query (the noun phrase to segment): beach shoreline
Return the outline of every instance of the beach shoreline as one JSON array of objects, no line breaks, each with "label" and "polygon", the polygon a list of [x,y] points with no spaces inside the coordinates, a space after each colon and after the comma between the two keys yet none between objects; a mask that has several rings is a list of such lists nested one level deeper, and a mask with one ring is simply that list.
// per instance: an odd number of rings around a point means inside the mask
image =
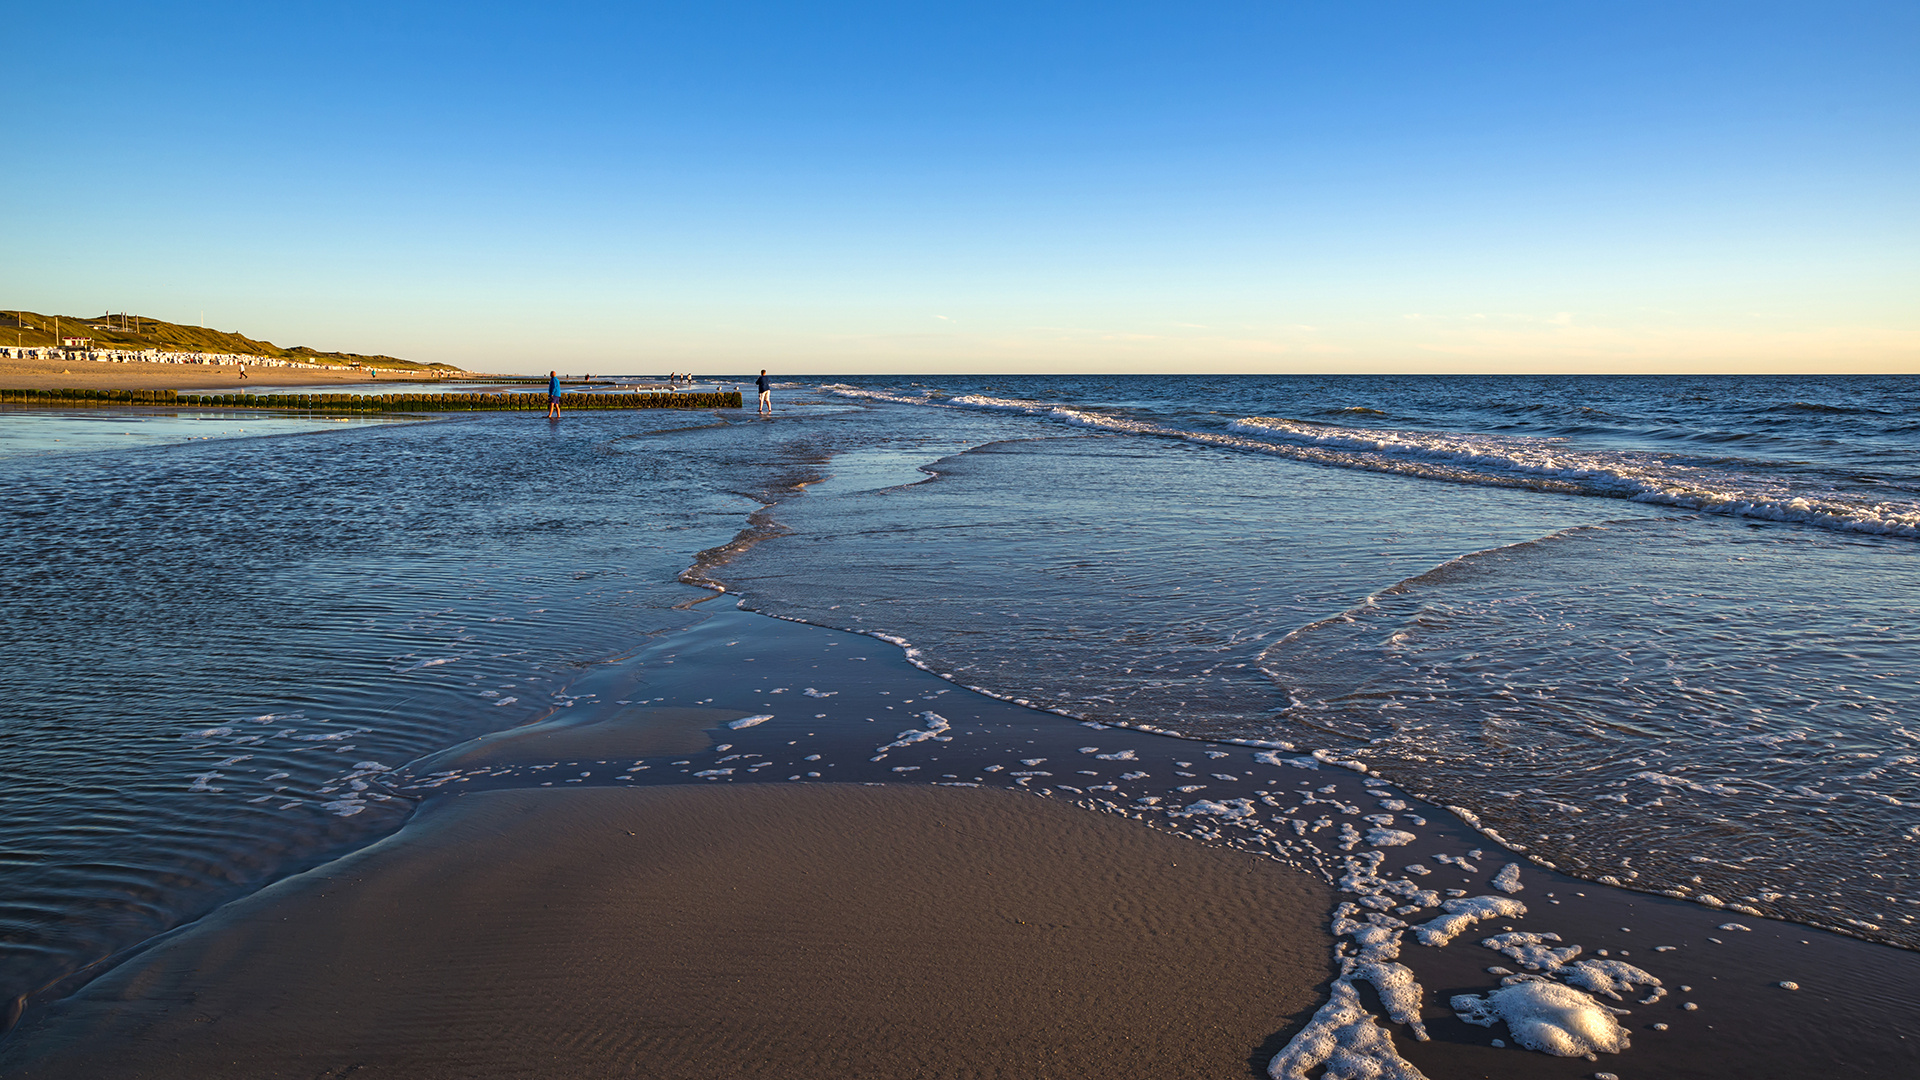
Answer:
[{"label": "beach shoreline", "polygon": [[365,369],[338,367],[278,367],[246,365],[246,378],[241,377],[239,367],[227,365],[96,361],[72,359],[0,359],[0,386],[16,389],[64,389],[185,390],[250,388],[259,386],[288,387],[391,382],[398,384],[428,383],[485,378],[467,373],[439,376],[422,373],[388,373],[375,376]]},{"label": "beach shoreline", "polygon": [[[604,705],[566,710],[429,755],[399,770],[387,790],[422,803],[397,831],[131,950],[60,1000],[37,1000],[0,1047],[0,1073],[19,1077],[395,1075],[424,1077],[559,1074],[725,1076],[773,1066],[800,1076],[1260,1076],[1326,999],[1351,859],[1332,844],[1269,846],[1237,819],[1104,802],[1058,769],[1100,762],[1076,742],[1129,748],[1122,767],[1163,773],[1165,756],[1204,756],[1239,775],[1245,791],[1214,776],[1201,807],[1231,808],[1236,794],[1305,798],[1300,817],[1353,815],[1392,791],[1370,776],[1312,761],[1248,768],[1245,748],[1075,722],[951,689],[879,640],[728,610],[583,677],[565,692]],[[1912,954],[1786,923],[1747,918],[1567,877],[1522,861],[1512,882],[1527,912],[1469,931],[1449,949],[1408,936],[1402,956],[1425,986],[1420,1012],[1433,1039],[1418,1041],[1365,983],[1359,998],[1412,1076],[1574,1080],[1601,1068],[1686,1077],[1802,1075],[1809,1067],[1900,1069],[1919,1060],[1899,1020],[1920,1002],[1920,965]],[[1621,1001],[1633,1047],[1601,1062],[1522,1051],[1455,1016],[1450,998],[1495,987],[1502,957],[1474,943],[1488,932],[1540,930],[1657,973],[1670,990],[1655,1004]],[[1440,807],[1404,806],[1421,831],[1389,858],[1432,866],[1420,885],[1483,893],[1506,855]],[[912,731],[871,753],[905,721],[854,718],[931,694],[954,723],[947,742]],[[838,719],[803,717],[829,698],[779,699],[778,716],[752,712],[756,683],[789,684],[798,675],[833,689]],[[1043,768],[1023,774],[983,766],[980,756],[1029,754]],[[937,765],[961,778],[914,782]],[[644,691],[669,704],[627,703]]]},{"label": "beach shoreline", "polygon": [[[1481,827],[1478,796],[1397,784],[1338,737],[1307,745],[1162,733],[1034,708],[992,679],[935,659],[939,635],[842,614],[723,610],[726,600],[768,593],[751,574],[721,573],[733,594],[705,597],[699,613],[628,623],[630,548],[609,544],[538,562],[551,576],[486,574],[398,602],[402,617],[449,616],[423,633],[358,658],[408,681],[380,680],[383,701],[438,677],[483,735],[385,753],[332,702],[310,719],[266,700],[244,714],[209,711],[175,736],[201,761],[176,781],[184,796],[285,812],[308,800],[327,822],[381,823],[355,851],[255,892],[119,954],[30,1002],[21,1026],[0,1043],[0,1075],[219,1075],[230,1057],[254,1075],[327,1075],[359,1067],[395,1075],[661,1072],[734,1076],[748,1068],[859,1075],[1010,1075],[1111,1073],[1145,1041],[1156,1041],[1154,1075],[1260,1075],[1328,994],[1329,958],[1357,959],[1362,934],[1387,929],[1417,982],[1411,1023],[1362,980],[1353,993],[1403,1062],[1428,1077],[1587,1078],[1597,1070],[1694,1078],[1920,1069],[1906,1021],[1920,1005],[1920,954],[1705,904],[1560,875],[1523,833]],[[1020,954],[984,975],[971,1013],[930,983],[900,991],[922,1008],[829,1019],[866,1058],[828,1055],[766,1026],[818,1032],[824,1021],[798,1013],[828,967],[793,964],[773,937],[742,943],[798,883],[859,873],[862,886],[780,914],[789,928],[890,919],[973,893],[1002,850],[1037,862],[1018,894],[1088,888],[1075,910],[1152,911],[1153,927],[1199,925],[1212,945],[1156,956],[1148,974],[1083,962],[1100,951],[1071,947],[1052,986],[1073,1002],[1019,1057],[967,1057],[1001,1036],[1002,986],[1027,974]],[[1585,962],[1637,965],[1660,981],[1596,1003],[1632,1032],[1632,1048],[1591,1059],[1520,1051],[1507,1028],[1476,1026],[1456,1002],[1538,974],[1491,938],[1533,934]],[[1074,861],[1126,839],[1108,826],[1182,853],[1213,852],[1234,875],[1264,874],[1259,903],[1304,925],[1279,936],[1311,945],[1312,964],[1241,975],[1206,949],[1258,950],[1272,935],[1223,928],[1206,884],[1136,900],[1123,880]],[[742,498],[760,502],[745,531],[661,551],[701,550],[680,581],[699,583],[714,560],[795,521],[776,512],[796,477],[819,476],[831,449],[806,439],[788,459],[761,449],[706,462],[711,473],[787,468],[710,516],[736,521]],[[602,894],[631,894],[670,863],[704,921],[688,922],[686,949],[644,986],[606,968],[603,927],[617,924],[615,952],[643,955],[652,909],[610,911]],[[842,935],[822,954],[888,978],[948,961],[916,952],[921,929],[944,951],[1004,950],[974,906],[956,915],[919,918],[892,937]],[[1200,1016],[1305,992],[1308,1005],[1223,1039],[1133,1033],[1086,1051],[1085,1034],[1153,1006],[1174,983]],[[990,853],[926,859],[953,799],[1000,798]],[[568,629],[545,666],[483,664],[526,646],[475,642],[474,627],[530,625],[534,616]],[[694,1041],[610,1042],[655,1022],[602,1011],[585,1029],[565,1026],[580,1008],[645,993]],[[527,455],[659,444],[600,418],[566,431],[538,425]],[[747,1004],[717,1005],[704,964],[737,945],[724,970],[758,979],[768,958],[788,966]],[[1515,902],[1443,943],[1419,932],[1454,900]],[[470,917],[503,919],[456,939],[430,918],[464,903],[451,881],[499,907]],[[860,493],[924,473],[922,451],[876,455]],[[272,788],[282,764],[324,751],[341,762],[301,787]],[[627,857],[628,836],[698,845],[697,855]],[[604,490],[625,491],[652,451],[604,470]],[[925,1014],[945,1008],[953,1029],[920,1047]],[[321,901],[334,903],[326,949],[309,943]],[[909,855],[863,864],[867,834]],[[899,799],[920,807],[878,813],[858,799]],[[271,759],[266,739],[314,741]],[[705,1002],[698,1017],[672,1012],[677,996]],[[516,939],[503,959],[472,943]],[[668,555],[650,572],[663,581],[685,555]],[[453,1029],[479,1032],[453,1046],[431,1041]],[[554,965],[595,977],[552,981]],[[525,987],[550,994],[530,1013]],[[464,555],[473,534],[448,532]]]}]

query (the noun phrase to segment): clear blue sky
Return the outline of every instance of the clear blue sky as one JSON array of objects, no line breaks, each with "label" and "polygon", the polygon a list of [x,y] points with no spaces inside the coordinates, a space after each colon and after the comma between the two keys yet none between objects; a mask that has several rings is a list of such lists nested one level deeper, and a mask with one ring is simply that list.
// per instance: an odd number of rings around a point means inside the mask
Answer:
[{"label": "clear blue sky", "polygon": [[121,309],[323,348],[376,351],[491,370],[886,372],[941,371],[1920,371],[1920,4],[1892,3],[1395,2],[698,4],[78,3],[23,5],[10,14],[0,198],[0,304],[86,315]]}]

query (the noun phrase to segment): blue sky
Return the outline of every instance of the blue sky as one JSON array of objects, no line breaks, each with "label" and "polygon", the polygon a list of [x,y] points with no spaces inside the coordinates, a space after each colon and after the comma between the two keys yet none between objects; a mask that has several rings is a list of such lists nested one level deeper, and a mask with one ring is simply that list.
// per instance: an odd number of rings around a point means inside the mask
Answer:
[{"label": "blue sky", "polygon": [[7,306],[90,315],[113,309],[240,330],[287,344],[388,353],[488,370],[891,372],[950,371],[1920,371],[1920,64],[1920,8],[1910,3],[1268,3],[1211,4],[58,4],[18,13],[5,96],[10,165],[0,172],[0,280]]}]

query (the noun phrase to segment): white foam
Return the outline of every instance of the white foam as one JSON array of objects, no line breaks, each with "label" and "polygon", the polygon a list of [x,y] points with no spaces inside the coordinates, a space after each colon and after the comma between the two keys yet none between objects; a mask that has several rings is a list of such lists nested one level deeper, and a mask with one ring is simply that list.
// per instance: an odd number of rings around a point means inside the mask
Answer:
[{"label": "white foam", "polygon": [[1447,900],[1441,905],[1446,914],[1414,928],[1416,936],[1424,946],[1443,947],[1476,922],[1487,919],[1525,916],[1527,910],[1524,904],[1510,897],[1490,896],[1462,897]]},{"label": "white foam", "polygon": [[1740,794],[1738,789],[1719,783],[1702,783],[1671,775],[1652,771],[1642,771],[1632,775],[1629,779],[1645,781],[1669,788],[1686,790],[1703,794],[1727,796]]},{"label": "white foam", "polygon": [[942,734],[951,728],[950,722],[929,710],[919,714],[926,724],[925,730],[916,729],[901,732],[893,742],[884,745],[878,749],[882,751],[905,747],[929,740],[950,741],[952,737]]},{"label": "white foam", "polygon": [[1905,501],[1873,501],[1826,492],[1795,491],[1777,479],[1683,464],[1661,454],[1641,451],[1573,449],[1564,439],[1341,427],[1265,417],[1247,417],[1228,427],[1270,441],[1271,452],[1324,464],[1453,480],[1629,499],[1635,501],[1766,520],[1795,521],[1840,530],[1912,537],[1920,535],[1920,505]]},{"label": "white foam", "polygon": [[1484,997],[1458,994],[1449,1003],[1463,1021],[1487,1028],[1503,1021],[1516,1042],[1529,1049],[1563,1057],[1575,1057],[1598,1053],[1621,1053],[1630,1047],[1627,1031],[1617,1022],[1611,1010],[1580,990],[1534,977],[1514,976],[1523,980],[1496,990]]},{"label": "white foam", "polygon": [[1247,798],[1240,798],[1222,801],[1204,799],[1198,800],[1182,809],[1167,811],[1168,816],[1183,818],[1199,816],[1215,816],[1233,820],[1258,818],[1258,811],[1252,800]]},{"label": "white foam", "polygon": [[922,397],[913,397],[857,388],[843,384],[827,384],[821,388],[837,395],[851,398],[917,405],[929,404],[928,398]]},{"label": "white foam", "polygon": [[739,730],[754,727],[773,719],[774,714],[764,714],[738,719],[727,724],[730,729]]},{"label": "white foam", "polygon": [[1415,834],[1403,831],[1379,827],[1369,829],[1366,835],[1367,842],[1373,847],[1384,847],[1403,846],[1412,842],[1417,838]]},{"label": "white foam", "polygon": [[1492,880],[1492,886],[1504,892],[1510,894],[1520,891],[1525,887],[1520,883],[1521,866],[1517,863],[1507,863]]},{"label": "white foam", "polygon": [[1334,981],[1330,998],[1315,1014],[1311,1021],[1269,1062],[1268,1073],[1273,1080],[1309,1080],[1316,1076],[1329,1080],[1427,1080],[1423,1073],[1396,1052],[1390,1033],[1380,1027],[1373,1016],[1364,1009],[1349,977]]},{"label": "white foam", "polygon": [[1551,944],[1561,942],[1560,935],[1553,933],[1510,932],[1492,936],[1481,941],[1482,946],[1504,954],[1530,970],[1556,972],[1579,956],[1583,949],[1577,945],[1554,948]]},{"label": "white foam", "polygon": [[1637,987],[1649,987],[1659,991],[1641,1002],[1648,1005],[1665,995],[1661,980],[1636,966],[1617,960],[1582,960],[1565,971],[1562,976],[1567,983],[1619,1001],[1626,994],[1635,993]]},{"label": "white foam", "polygon": [[[1335,920],[1335,933],[1352,937],[1361,950],[1356,960],[1363,962],[1382,962],[1398,959],[1402,938],[1402,929],[1391,924],[1396,920],[1377,923],[1355,923],[1341,916]],[[1368,918],[1385,918],[1374,914]]]},{"label": "white foam", "polygon": [[1363,961],[1353,965],[1351,975],[1353,979],[1362,979],[1374,985],[1391,1020],[1408,1025],[1418,1041],[1428,1041],[1429,1037],[1420,1015],[1423,993],[1423,989],[1406,966],[1396,963],[1376,961]]}]

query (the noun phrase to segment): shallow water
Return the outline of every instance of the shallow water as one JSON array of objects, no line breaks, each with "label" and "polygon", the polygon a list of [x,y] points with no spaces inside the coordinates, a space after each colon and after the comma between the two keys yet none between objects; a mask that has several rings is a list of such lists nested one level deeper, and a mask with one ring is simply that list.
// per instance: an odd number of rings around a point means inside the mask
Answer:
[{"label": "shallow water", "polygon": [[[800,479],[762,461],[819,456],[811,444],[789,454],[780,431],[748,444],[706,412],[573,415],[555,426],[536,416],[482,415],[399,424],[328,425],[316,434],[233,438],[0,461],[8,497],[0,515],[0,625],[10,660],[0,671],[0,977],[0,1000],[26,993],[252,888],[394,828],[412,805],[375,782],[385,770],[474,735],[543,718],[572,705],[566,688],[582,672],[699,618],[675,607],[709,594],[676,582],[693,552],[731,539],[763,489]],[[252,414],[232,427],[275,427],[270,414]]]},{"label": "shallow water", "polygon": [[1580,874],[1920,946],[1913,855],[1920,836],[1920,646],[1909,633],[1920,601],[1920,379],[963,379],[829,386],[914,429],[997,435],[999,442],[923,464],[924,482],[882,490],[814,492],[778,512],[796,535],[759,547],[722,571],[759,610],[900,638],[932,669],[995,694],[1080,716],[1183,733],[1330,748],[1477,816],[1517,849]]},{"label": "shallow water", "polygon": [[34,409],[0,405],[0,459],[122,450],[243,436],[308,433],[343,424],[392,423],[392,419],[373,417],[327,417],[202,408],[175,409],[108,407],[57,409]]},{"label": "shallow water", "polygon": [[[236,895],[394,828],[417,796],[383,780],[389,770],[482,733],[554,717],[584,701],[592,673],[703,617],[681,572],[726,583],[759,610],[900,639],[920,664],[1001,697],[1134,726],[1331,750],[1469,811],[1533,856],[1645,889],[1673,889],[1912,946],[1916,723],[1912,610],[1920,575],[1906,522],[1920,503],[1912,380],[992,379],[866,380],[861,387],[781,389],[771,425],[734,412],[444,416],[398,424],[315,424],[235,411],[220,439],[160,439],[0,461],[9,498],[0,513],[0,616],[14,662],[0,673],[0,968],[4,998],[33,991]],[[1466,455],[1456,435],[1555,442],[1582,465],[1550,473],[1531,444]],[[1258,416],[1338,426],[1333,439],[1283,441],[1235,424]],[[1634,501],[1646,477],[1694,486]],[[47,419],[5,413],[0,440]]]}]

